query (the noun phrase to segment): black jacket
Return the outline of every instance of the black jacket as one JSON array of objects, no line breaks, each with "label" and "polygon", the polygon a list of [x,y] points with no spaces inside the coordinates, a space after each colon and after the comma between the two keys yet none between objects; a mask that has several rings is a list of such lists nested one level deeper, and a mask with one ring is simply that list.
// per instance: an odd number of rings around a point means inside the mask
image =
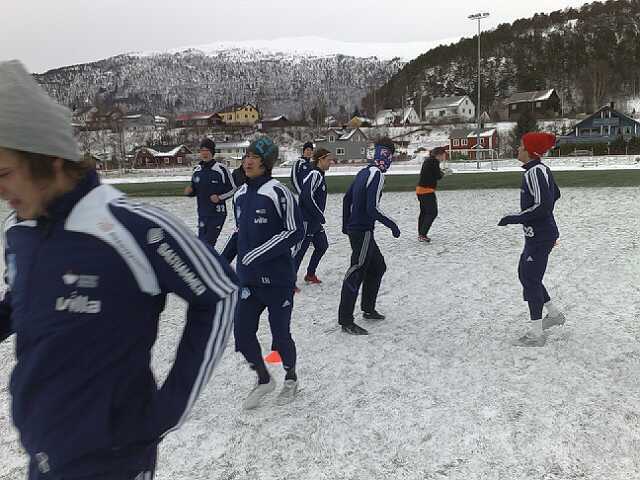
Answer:
[{"label": "black jacket", "polygon": [[443,178],[444,174],[440,168],[440,162],[435,158],[429,157],[424,161],[421,169],[420,176],[418,184],[419,187],[425,187],[436,188],[438,180]]}]

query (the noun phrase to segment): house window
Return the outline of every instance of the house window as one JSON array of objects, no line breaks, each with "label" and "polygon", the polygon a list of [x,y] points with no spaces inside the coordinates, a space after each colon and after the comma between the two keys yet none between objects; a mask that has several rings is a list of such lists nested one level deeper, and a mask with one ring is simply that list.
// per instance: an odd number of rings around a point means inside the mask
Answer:
[{"label": "house window", "polygon": [[245,114],[245,119],[249,118],[248,117],[248,114]]},{"label": "house window", "polygon": [[454,139],[453,141],[453,145],[455,146],[459,146],[459,141],[458,139]]},{"label": "house window", "polygon": [[628,126],[625,126],[624,129],[624,133],[625,135],[629,135],[632,134],[632,127]]},{"label": "house window", "polygon": [[335,142],[335,138],[334,136],[330,136],[329,138],[329,142]]},{"label": "house window", "polygon": [[517,109],[517,105],[516,104],[512,104],[511,106],[511,110],[514,111]]},{"label": "house window", "polygon": [[461,145],[463,146],[467,146],[468,144],[468,143],[467,139],[462,139],[461,141]]},{"label": "house window", "polygon": [[336,155],[339,156],[344,156],[345,154],[345,149],[343,148],[337,148],[336,151]]},{"label": "house window", "polygon": [[165,158],[165,162],[164,160],[165,165],[169,165],[170,164],[170,160],[169,158]]},{"label": "house window", "polygon": [[361,155],[366,155],[366,149],[365,147],[361,147],[360,152]]},{"label": "house window", "polygon": [[179,164],[183,164],[183,158],[181,157],[177,157],[177,163]]},{"label": "house window", "polygon": [[442,117],[444,117],[446,114],[446,110],[443,110],[439,112],[439,116]]},{"label": "house window", "polygon": [[536,102],[536,108],[542,108],[542,102]]}]

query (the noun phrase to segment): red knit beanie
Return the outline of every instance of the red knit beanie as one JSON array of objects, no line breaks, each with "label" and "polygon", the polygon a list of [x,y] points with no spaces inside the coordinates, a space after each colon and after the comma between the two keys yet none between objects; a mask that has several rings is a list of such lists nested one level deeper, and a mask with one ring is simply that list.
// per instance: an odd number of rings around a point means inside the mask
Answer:
[{"label": "red knit beanie", "polygon": [[556,137],[554,134],[545,132],[530,132],[523,135],[522,140],[525,149],[531,157],[538,158],[542,157],[545,153],[554,147],[556,143]]}]

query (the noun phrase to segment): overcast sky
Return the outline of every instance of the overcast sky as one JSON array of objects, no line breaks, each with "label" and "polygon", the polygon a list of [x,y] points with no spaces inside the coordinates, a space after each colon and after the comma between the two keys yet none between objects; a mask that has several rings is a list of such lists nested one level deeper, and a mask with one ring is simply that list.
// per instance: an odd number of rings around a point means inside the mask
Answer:
[{"label": "overcast sky", "polygon": [[19,58],[33,71],[41,72],[47,69],[104,58],[124,52],[158,50],[223,41],[265,39],[302,36],[315,36],[351,42],[403,42],[430,41],[472,35],[477,26],[466,18],[471,13],[490,12],[491,16],[485,24],[489,28],[540,12],[549,12],[570,6],[578,7],[587,2],[583,0],[346,0],[37,0],[0,0],[2,7],[0,15],[0,60]]}]

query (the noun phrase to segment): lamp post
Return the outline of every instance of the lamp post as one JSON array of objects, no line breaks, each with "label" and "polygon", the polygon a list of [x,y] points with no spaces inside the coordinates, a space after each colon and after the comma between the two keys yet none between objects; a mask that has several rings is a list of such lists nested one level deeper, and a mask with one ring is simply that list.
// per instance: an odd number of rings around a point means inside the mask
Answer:
[{"label": "lamp post", "polygon": [[481,143],[480,130],[480,117],[481,81],[481,42],[480,44],[481,36],[481,20],[488,18],[490,14],[486,12],[469,15],[468,18],[471,20],[477,20],[478,24],[478,81],[477,112],[476,110],[477,118],[477,137],[476,152],[477,168],[480,168],[479,156]]}]

